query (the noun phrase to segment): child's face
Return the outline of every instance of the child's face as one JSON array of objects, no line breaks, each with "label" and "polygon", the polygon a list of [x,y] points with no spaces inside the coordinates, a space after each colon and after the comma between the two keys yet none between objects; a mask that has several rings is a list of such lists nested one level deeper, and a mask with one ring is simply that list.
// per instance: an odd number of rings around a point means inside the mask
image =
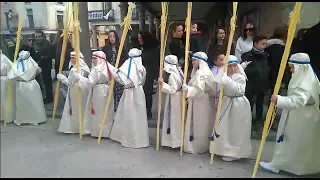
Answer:
[{"label": "child's face", "polygon": [[71,59],[70,60],[73,65],[77,64],[76,63],[76,61],[75,57],[71,57]]},{"label": "child's face", "polygon": [[228,66],[227,72],[230,76],[231,75],[237,72],[238,68],[238,65],[236,64],[231,64],[229,65]]},{"label": "child's face", "polygon": [[293,74],[295,71],[295,69],[293,64],[288,64],[290,68],[290,70]]},{"label": "child's face", "polygon": [[97,64],[98,59],[96,57],[92,57],[92,62],[95,67]]},{"label": "child's face", "polygon": [[198,60],[194,58],[192,58],[192,62],[193,68],[199,68],[199,60]]},{"label": "child's face", "polygon": [[191,34],[195,34],[197,31],[197,24],[193,24],[191,27]]},{"label": "child's face", "polygon": [[222,67],[224,65],[224,61],[225,55],[224,54],[220,54],[216,60],[214,62],[215,65],[219,67]]},{"label": "child's face", "polygon": [[267,44],[267,39],[263,39],[263,40],[258,41],[260,42],[255,42],[254,45],[257,49],[262,50],[264,50],[266,48]]}]

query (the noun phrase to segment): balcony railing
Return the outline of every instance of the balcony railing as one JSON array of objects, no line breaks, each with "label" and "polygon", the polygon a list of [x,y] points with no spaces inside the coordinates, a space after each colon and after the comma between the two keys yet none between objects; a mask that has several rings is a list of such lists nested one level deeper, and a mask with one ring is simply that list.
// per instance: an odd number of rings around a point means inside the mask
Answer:
[{"label": "balcony railing", "polygon": [[105,20],[104,16],[109,12],[106,12],[102,10],[89,11],[88,14],[88,20],[91,21],[100,21],[102,20],[113,21],[115,20],[114,16],[114,10],[112,8],[111,11],[113,11],[113,12],[111,12],[107,20],[106,18]]}]

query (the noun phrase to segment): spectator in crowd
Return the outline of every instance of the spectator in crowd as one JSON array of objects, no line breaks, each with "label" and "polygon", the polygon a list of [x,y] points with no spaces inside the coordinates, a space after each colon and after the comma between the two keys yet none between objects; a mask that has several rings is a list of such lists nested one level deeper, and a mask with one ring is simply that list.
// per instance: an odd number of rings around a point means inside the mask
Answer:
[{"label": "spectator in crowd", "polygon": [[146,100],[147,116],[148,120],[152,118],[152,95],[154,94],[153,90],[153,86],[154,80],[158,79],[159,70],[160,56],[160,52],[159,43],[155,37],[151,35],[148,31],[142,31],[144,32],[139,32],[138,36],[138,40],[141,47],[142,53],[142,63],[146,70],[146,79],[144,85],[144,91]]},{"label": "spectator in crowd", "polygon": [[[218,52],[223,52],[221,53],[226,54],[228,43],[228,41],[226,37],[226,32],[224,28],[223,27],[220,27],[216,28],[214,33],[213,40],[209,40],[211,41],[209,47],[209,62],[215,61],[214,55]],[[234,46],[232,43],[230,54],[234,54],[235,52]]]},{"label": "spectator in crowd", "polygon": [[40,75],[40,81],[39,83],[42,88],[44,101],[45,104],[53,102],[53,88],[51,76],[52,62],[55,57],[55,47],[45,38],[45,34],[41,31],[36,31],[35,34],[35,41],[36,39],[34,46],[36,53],[36,59],[35,59],[42,71]]},{"label": "spectator in crowd", "polygon": [[247,23],[244,29],[242,36],[237,40],[235,52],[235,55],[238,59],[240,64],[242,62],[241,57],[243,54],[251,50],[253,46],[253,37],[255,34],[255,29],[252,23]]},{"label": "spectator in crowd", "polygon": [[297,32],[296,36],[293,40],[291,47],[291,54],[298,53],[302,50],[302,42],[301,44],[302,38],[304,34],[308,29],[309,28],[302,28],[303,29],[299,29]]},{"label": "spectator in crowd", "polygon": [[[116,60],[118,53],[120,43],[120,39],[116,31],[112,30],[110,32],[109,30],[107,43],[102,49],[102,51],[106,54],[106,58],[108,62],[114,66],[115,66]],[[123,85],[122,85],[116,81],[115,80],[114,93],[114,111],[116,111],[118,107],[120,100],[121,96],[122,96],[124,88]],[[127,52],[125,49],[123,49],[121,55],[119,64],[118,68],[119,67],[123,64],[126,59],[128,53]]]},{"label": "spectator in crowd", "polygon": [[31,57],[35,59],[39,59],[36,57],[36,53],[34,47],[32,45],[34,41],[35,40],[31,37],[33,36],[28,36],[21,39],[22,40],[21,45],[19,51],[19,52],[23,51],[27,51],[29,52]]},{"label": "spectator in crowd", "polygon": [[[63,32],[62,30],[59,30],[56,36],[56,37],[55,41],[53,45],[55,48],[55,70],[57,74],[59,69],[60,64],[60,60],[62,49],[63,41],[63,37],[60,36],[64,33]],[[70,53],[73,52],[73,48],[70,41],[69,42],[69,37],[67,40],[67,44],[66,48],[64,61],[62,71],[69,71]]]},{"label": "spectator in crowd", "polygon": [[267,42],[267,48],[264,50],[269,54],[268,58],[268,62],[270,70],[271,90],[272,94],[273,92],[274,86],[275,86],[279,70],[280,65],[282,58],[284,52],[287,35],[288,28],[286,26],[282,26],[274,29],[273,35]]},{"label": "spectator in crowd", "polygon": [[192,23],[191,29],[190,44],[190,51],[193,53],[197,52],[204,51],[204,45],[205,45],[204,43],[203,36],[201,31],[198,31],[198,24],[196,23]]},{"label": "spectator in crowd", "polygon": [[170,43],[169,44],[169,50],[171,55],[173,55],[177,56],[180,64],[184,64],[185,48],[184,41],[183,43],[182,38],[184,31],[183,25],[178,23],[173,23],[171,27],[172,27],[172,38]]},{"label": "spectator in crowd", "polygon": [[[252,110],[254,103],[256,106],[256,121],[253,122],[254,125],[256,125],[257,130],[260,131],[263,124],[262,125],[263,106],[265,94],[269,87],[269,82],[268,53],[264,51],[267,45],[267,38],[264,36],[255,36],[253,40],[254,45],[252,48],[252,50],[242,55],[242,62],[252,62],[247,65],[245,70],[248,80],[246,88],[246,96],[250,102],[251,108]],[[254,100],[255,97],[255,102]]]}]

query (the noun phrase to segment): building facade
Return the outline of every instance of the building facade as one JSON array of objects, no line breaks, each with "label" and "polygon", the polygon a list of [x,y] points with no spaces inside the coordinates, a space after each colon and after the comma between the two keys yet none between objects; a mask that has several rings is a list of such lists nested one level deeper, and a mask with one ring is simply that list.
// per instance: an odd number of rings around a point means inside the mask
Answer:
[{"label": "building facade", "polygon": [[15,34],[18,24],[18,17],[22,18],[22,35],[31,35],[34,31],[39,30],[43,30],[46,35],[48,39],[53,40],[55,35],[59,29],[63,29],[66,15],[65,12],[66,8],[64,2],[1,2],[1,30],[2,34]]}]

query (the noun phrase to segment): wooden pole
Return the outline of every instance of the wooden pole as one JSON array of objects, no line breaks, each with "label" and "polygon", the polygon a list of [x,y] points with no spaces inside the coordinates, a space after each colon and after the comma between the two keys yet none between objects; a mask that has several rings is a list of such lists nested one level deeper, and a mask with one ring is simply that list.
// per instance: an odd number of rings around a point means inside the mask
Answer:
[{"label": "wooden pole", "polygon": [[[223,71],[226,72],[227,70],[228,65],[227,64],[230,54],[232,43],[232,42],[234,35],[236,25],[236,21],[237,9],[238,2],[233,2],[233,16],[231,17],[230,24],[230,33],[229,38],[226,55],[224,61]],[[219,101],[216,115],[215,119],[215,123],[212,132],[212,136],[215,136],[214,129],[217,128],[221,110],[223,99],[223,93],[224,87],[222,83],[220,87]],[[210,141],[211,150],[210,165],[214,164],[213,163],[213,160],[215,148],[215,141]],[[215,139],[217,138],[215,137],[214,137]]]},{"label": "wooden pole", "polygon": [[[188,2],[188,4],[187,15],[185,25],[186,30],[186,34],[185,53],[185,58],[184,77],[183,84],[186,84],[187,82],[188,68],[189,60],[189,55],[190,37],[191,20],[192,6],[192,2]],[[180,151],[180,155],[181,157],[183,153],[184,141],[185,122],[186,114],[186,93],[187,92],[183,91],[182,102],[182,120],[181,127],[182,125],[181,138],[181,144]]]},{"label": "wooden pole", "polygon": [[[161,41],[160,58],[159,77],[160,78],[162,78],[163,70],[164,57],[165,53],[166,39],[166,33],[168,9],[168,2],[163,2],[161,3],[162,7],[161,24]],[[160,87],[158,87],[158,110],[157,129],[157,135],[156,146],[156,150],[159,150],[160,142],[160,116],[161,112],[162,96],[162,92]]]},{"label": "wooden pole", "polygon": [[[65,58],[65,56],[67,45],[68,37],[70,22],[70,18],[71,16],[69,14],[69,4],[67,4],[66,11],[66,13],[68,17],[65,28],[62,35],[63,35],[63,41],[60,58],[59,72],[57,73],[61,74]],[[55,89],[54,103],[52,119],[52,123],[54,123],[54,119],[56,114],[57,107],[59,98],[60,80],[58,79]]]},{"label": "wooden pole", "polygon": [[[123,49],[127,34],[129,29],[131,29],[131,22],[132,8],[132,4],[133,3],[129,2],[128,12],[126,17],[124,18],[124,22],[120,24],[122,25],[120,26],[124,26],[122,35],[117,56],[115,67],[117,68],[118,67],[121,55]],[[103,118],[101,121],[101,126],[98,139],[98,144],[102,143],[101,142],[101,139],[104,127],[104,125],[107,121],[107,115],[109,111],[110,104],[113,92],[114,82],[114,78],[112,78],[110,84],[109,88],[109,92],[107,101],[105,109]]]},{"label": "wooden pole", "polygon": [[[303,2],[296,2],[294,9],[290,14],[288,32],[287,39],[284,52],[282,58],[275,87],[274,90],[273,95],[278,95],[280,89],[281,83],[286,66],[288,58],[289,58],[290,50],[295,33],[296,29],[296,27],[300,19],[300,14],[302,3]],[[270,102],[269,108],[267,113],[266,120],[264,125],[262,137],[259,149],[254,168],[252,176],[252,178],[255,178],[257,173],[258,166],[262,155],[263,150],[268,134],[269,128],[273,124],[270,124],[271,119],[274,112],[275,106],[274,102]]]}]

